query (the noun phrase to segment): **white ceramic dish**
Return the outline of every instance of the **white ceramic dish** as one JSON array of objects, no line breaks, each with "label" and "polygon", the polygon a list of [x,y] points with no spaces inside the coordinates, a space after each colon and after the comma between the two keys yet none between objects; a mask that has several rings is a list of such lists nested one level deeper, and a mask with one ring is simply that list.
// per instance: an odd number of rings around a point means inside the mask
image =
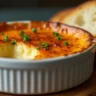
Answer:
[{"label": "white ceramic dish", "polygon": [[94,54],[95,53],[91,51],[94,49],[95,44],[94,44],[88,48],[88,49],[81,53],[79,53],[65,57],[61,57],[49,59],[33,61],[31,60],[20,60],[14,59],[0,58],[0,92],[2,92],[14,94],[24,94],[28,95],[33,94],[42,94],[56,92],[62,91],[76,86],[86,81],[91,75],[93,71]]}]

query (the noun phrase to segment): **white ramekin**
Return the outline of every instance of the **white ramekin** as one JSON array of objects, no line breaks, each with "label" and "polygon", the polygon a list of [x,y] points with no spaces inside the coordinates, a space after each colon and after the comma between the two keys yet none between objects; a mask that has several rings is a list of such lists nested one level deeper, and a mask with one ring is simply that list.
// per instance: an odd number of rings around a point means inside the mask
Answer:
[{"label": "white ramekin", "polygon": [[23,94],[27,95],[34,94],[43,94],[48,93],[57,92],[71,88],[76,86],[86,81],[91,75],[93,71],[94,56],[94,52],[91,51],[94,49],[95,44],[92,45],[92,46],[83,52],[71,56],[65,57],[61,57],[50,59],[33,61],[31,60],[18,60],[14,59],[0,58],[0,92],[2,92],[14,94]]}]

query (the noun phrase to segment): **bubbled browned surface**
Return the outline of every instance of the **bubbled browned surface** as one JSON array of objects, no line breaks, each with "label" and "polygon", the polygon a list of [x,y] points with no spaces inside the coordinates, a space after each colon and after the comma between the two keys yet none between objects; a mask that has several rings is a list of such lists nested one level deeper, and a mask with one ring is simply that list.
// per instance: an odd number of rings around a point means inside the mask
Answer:
[{"label": "bubbled browned surface", "polygon": [[[28,46],[30,47],[33,46],[37,48],[38,46],[39,48],[39,43],[42,42],[48,43],[50,45],[46,48],[44,48],[40,47],[40,50],[37,50],[42,54],[43,54],[45,58],[61,56],[65,56],[71,54],[78,53],[76,52],[81,52],[88,48],[88,47],[92,45],[93,39],[94,39],[91,34],[86,32],[86,31],[76,28],[59,23],[45,22],[33,21],[35,22],[25,23],[16,23],[8,24],[4,22],[2,23],[0,23],[0,43],[7,43],[3,41],[4,36],[2,34],[3,31],[6,36],[7,34],[9,39],[8,42],[10,42],[14,39],[18,42],[22,42]],[[25,42],[23,40],[20,36],[20,33],[23,29],[24,33],[30,37],[30,40],[29,40]],[[55,32],[59,33],[59,34],[62,38],[61,40],[57,40],[57,38],[51,33]],[[37,30],[37,32],[36,33],[32,32],[32,28],[36,28]],[[67,41],[69,43],[68,46],[64,45],[64,41],[65,42]],[[37,57],[38,59],[38,56]]]}]

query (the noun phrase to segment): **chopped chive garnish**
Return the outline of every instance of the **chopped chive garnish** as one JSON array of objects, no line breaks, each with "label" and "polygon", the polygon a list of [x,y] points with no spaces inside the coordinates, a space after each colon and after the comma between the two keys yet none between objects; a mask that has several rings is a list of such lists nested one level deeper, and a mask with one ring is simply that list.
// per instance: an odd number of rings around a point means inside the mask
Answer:
[{"label": "chopped chive garnish", "polygon": [[61,36],[57,36],[57,40],[61,40],[63,38]]},{"label": "chopped chive garnish", "polygon": [[43,47],[41,48],[46,48],[50,45],[48,43],[42,42],[41,46]]},{"label": "chopped chive garnish", "polygon": [[64,45],[68,46],[69,44],[67,40],[66,42],[65,40]]},{"label": "chopped chive garnish", "polygon": [[49,47],[49,44],[45,42],[39,42],[38,44],[40,49],[41,48],[45,48],[45,49]]},{"label": "chopped chive garnish", "polygon": [[4,37],[4,41],[7,42],[8,40],[8,36],[6,34]]},{"label": "chopped chive garnish", "polygon": [[57,40],[61,40],[63,38],[58,34],[60,33],[54,32],[53,31],[53,36],[56,36]]},{"label": "chopped chive garnish", "polygon": [[30,40],[30,37],[28,35],[24,35],[23,38],[24,41],[26,41]]},{"label": "chopped chive garnish", "polygon": [[21,31],[20,34],[20,35],[23,39],[23,41],[27,41],[30,40],[30,37],[23,32],[25,31]]},{"label": "chopped chive garnish", "polygon": [[59,33],[55,32],[51,33],[54,35],[52,36],[59,36]]},{"label": "chopped chive garnish", "polygon": [[20,36],[23,37],[24,35],[24,31],[23,30],[20,32]]},{"label": "chopped chive garnish", "polygon": [[13,45],[15,45],[16,44],[16,40],[12,40],[11,43]]},{"label": "chopped chive garnish", "polygon": [[40,48],[38,47],[35,49],[40,50]]},{"label": "chopped chive garnish", "polygon": [[32,28],[32,32],[36,33],[37,31],[37,29],[36,28]]}]

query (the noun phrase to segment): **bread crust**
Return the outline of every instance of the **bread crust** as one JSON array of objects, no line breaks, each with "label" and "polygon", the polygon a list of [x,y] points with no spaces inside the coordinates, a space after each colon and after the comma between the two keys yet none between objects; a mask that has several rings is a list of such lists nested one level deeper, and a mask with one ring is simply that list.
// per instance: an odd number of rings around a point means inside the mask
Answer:
[{"label": "bread crust", "polygon": [[[50,20],[51,21],[55,22],[59,22],[67,24],[69,22],[70,18],[73,18],[76,14],[76,16],[79,15],[80,12],[84,12],[82,11],[89,9],[87,8],[94,6],[92,7],[96,6],[96,0],[90,0],[86,2],[85,2],[82,4],[81,4],[74,8],[71,8],[63,10],[54,15]],[[96,34],[95,31],[93,35],[96,37]]]},{"label": "bread crust", "polygon": [[72,12],[73,8],[67,8],[69,9],[65,9],[58,12],[54,15],[53,15],[49,21],[56,22],[60,22],[62,19],[63,18],[67,15],[65,14],[68,14],[71,10]]},{"label": "bread crust", "polygon": [[69,12],[68,13],[68,14],[63,17],[65,18],[62,18],[63,22],[66,22],[69,18],[75,14],[77,14],[81,11],[89,7],[90,6],[96,6],[96,0],[89,0],[89,1],[82,3],[84,4],[78,5],[78,6],[74,8],[75,9]]},{"label": "bread crust", "polygon": [[82,4],[81,4],[74,8],[69,8],[58,12],[54,15],[51,17],[50,21],[57,22],[63,22],[61,21],[65,22],[69,19],[68,18],[75,14],[75,13],[78,14],[78,12],[82,11],[80,10],[84,10],[84,9],[89,7],[90,6],[96,6],[96,0],[90,0],[86,2],[85,2]]},{"label": "bread crust", "polygon": [[72,11],[74,10],[74,8],[70,8],[64,11],[64,12],[61,16],[59,20],[59,22],[63,23],[62,20],[64,18]]},{"label": "bread crust", "polygon": [[[62,22],[65,23],[69,21],[69,18],[73,18],[71,17],[75,15],[75,14],[79,14],[81,10],[82,11],[85,9],[89,8],[91,6],[96,6],[96,0],[89,0],[89,1],[82,3],[84,4],[78,5],[78,6],[74,8],[75,9],[67,13],[68,14],[63,17],[65,18],[63,18],[58,22]],[[93,35],[96,37],[96,34]]]}]

